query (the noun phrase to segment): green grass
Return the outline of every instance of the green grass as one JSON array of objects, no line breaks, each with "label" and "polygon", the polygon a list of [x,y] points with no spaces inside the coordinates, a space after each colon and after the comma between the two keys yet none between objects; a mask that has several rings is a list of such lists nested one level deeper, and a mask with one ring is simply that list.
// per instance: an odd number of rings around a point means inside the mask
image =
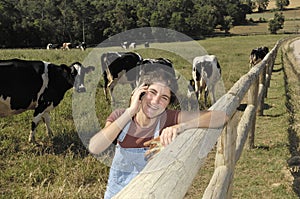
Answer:
[{"label": "green grass", "polygon": [[268,198],[276,199],[285,198],[287,199],[296,197],[291,188],[292,179],[288,169],[286,161],[290,156],[288,148],[289,144],[287,130],[289,125],[287,121],[289,116],[285,106],[285,87],[283,79],[284,77],[282,69],[281,71],[282,64],[278,58],[274,69],[279,71],[273,73],[268,97],[265,102],[267,108],[264,112],[264,116],[259,116],[257,120],[255,144],[258,147],[253,150],[245,150],[237,166],[236,170],[234,186],[234,194],[235,198]]},{"label": "green grass", "polygon": [[[76,126],[73,120],[74,112],[71,104],[89,99],[83,106],[82,116],[88,118],[84,131],[86,137],[100,129],[112,108],[104,99],[102,88],[97,85],[99,78],[99,67],[96,72],[87,77],[87,85],[90,90],[79,98],[74,98],[72,90],[68,91],[62,103],[51,112],[51,125],[54,132],[54,137],[50,139],[45,135],[44,125],[39,126],[36,139],[42,145],[36,146],[27,143],[30,127],[30,122],[33,112],[29,111],[15,116],[0,119],[1,135],[0,133],[1,169],[0,188],[1,198],[98,198],[103,196],[105,189],[109,168],[88,153],[77,132]],[[269,146],[269,151],[259,148],[249,151],[245,149],[236,169],[233,194],[234,198],[266,198],[265,193],[272,198],[293,198],[289,180],[285,176],[286,160],[289,156],[287,149],[287,116],[284,104],[285,102],[284,96],[282,72],[276,72],[272,78],[269,98],[265,102],[271,107],[265,111],[266,116],[258,117],[257,130],[255,144],[259,146]],[[207,39],[198,41],[208,53],[217,55],[221,65],[223,82],[227,91],[243,74],[248,71],[248,59],[251,49],[263,45],[272,48],[283,35],[262,35],[258,36],[245,36]],[[82,52],[74,50],[70,52],[22,49],[0,50],[0,59],[7,59],[17,57],[27,59],[39,59],[53,62],[58,64],[63,63],[69,64],[75,61],[83,62],[91,51]],[[181,58],[171,52],[161,50],[141,49],[137,51],[145,57],[165,57],[171,59],[174,63],[175,67],[185,79],[191,79],[191,65],[188,58]],[[213,170],[214,153],[212,152],[208,158],[207,165],[200,171],[188,193],[186,198],[197,198],[201,197]],[[90,119],[89,114],[96,108],[96,118]],[[279,59],[274,67],[281,68]],[[185,43],[169,44],[177,46]]]},{"label": "green grass", "polygon": [[[289,115],[286,109],[284,77],[282,69],[282,63],[280,59],[281,53],[279,52],[274,68],[276,72],[273,73],[270,87],[268,97],[265,101],[266,109],[263,116],[257,116],[255,144],[256,148],[252,150],[244,150],[235,170],[233,193],[233,198],[246,198],[248,199],[263,198],[271,199],[276,198],[297,198],[296,194],[292,191],[293,178],[288,170],[287,161],[291,156],[289,152],[289,141],[288,136],[289,122]],[[215,151],[212,151],[209,155],[206,163],[204,169],[200,171],[188,193],[185,199],[192,198],[201,198],[206,187],[211,177],[213,172]],[[242,61],[237,58],[233,59],[239,63],[234,69],[230,61],[231,56],[228,61],[223,62],[223,66],[228,70],[223,71],[229,73],[233,71],[247,70],[247,67],[242,67]],[[251,37],[253,43],[255,37],[259,41],[267,42],[267,37],[271,40],[270,36],[254,36],[238,41],[242,37],[234,38],[238,44],[245,43],[245,45],[251,46]],[[226,81],[231,80],[230,76],[224,74],[223,79],[230,88],[231,82]],[[235,54],[232,48],[232,52],[227,54]],[[222,58],[222,52],[215,53],[220,54]],[[238,69],[238,65],[243,69]],[[226,54],[223,55],[227,58]],[[226,80],[224,76],[227,76]],[[221,39],[216,39],[220,41]]]},{"label": "green grass", "polygon": [[[88,138],[103,126],[105,119],[114,107],[106,103],[101,86],[98,85],[100,77],[99,62],[100,49],[93,51],[89,49],[85,52],[74,50],[68,51],[36,49],[0,49],[0,59],[20,58],[24,59],[49,61],[58,64],[70,64],[76,60],[88,64],[95,64],[97,70],[86,78],[88,92],[82,95],[74,95],[72,90],[68,91],[63,101],[51,113],[51,125],[55,135],[49,139],[45,134],[45,128],[42,124],[38,127],[36,138],[40,145],[36,146],[27,143],[33,111],[28,111],[19,115],[4,118],[0,118],[0,198],[102,198],[104,194],[109,168],[89,154],[85,146]],[[243,199],[270,198],[297,198],[292,189],[292,183],[293,179],[288,170],[286,160],[290,157],[289,150],[290,144],[288,134],[290,115],[287,113],[283,75],[281,59],[277,58],[275,65],[276,72],[273,73],[268,97],[265,101],[266,105],[265,115],[257,117],[257,125],[255,141],[256,148],[252,150],[245,149],[237,165],[235,172],[233,192],[233,198]],[[263,35],[225,37],[200,40],[199,43],[208,53],[217,55],[222,68],[222,77],[226,91],[244,74],[248,71],[248,62],[250,51],[254,48],[264,45],[272,48],[279,39],[288,36],[280,33],[293,31],[298,24],[299,20],[291,20],[300,16],[297,2],[292,1],[294,10],[288,10],[284,14],[286,18],[284,29],[279,31],[279,35],[268,35],[267,23],[257,23],[251,26],[240,26],[232,28],[231,33],[244,34],[258,33]],[[183,57],[176,55],[173,50],[148,50],[142,49],[136,50],[144,57],[165,57],[172,60],[176,69],[183,79],[187,80],[191,78],[191,66],[190,61],[197,51],[188,47],[186,43],[169,44],[168,49],[176,49]],[[205,164],[196,177],[185,198],[201,198],[214,170],[214,150],[209,155]],[[295,98],[299,93],[297,89],[291,88]],[[262,17],[267,18],[274,16],[270,13],[264,13]],[[256,13],[247,17],[260,18],[260,14]],[[95,60],[86,60],[91,54],[95,56]],[[297,80],[291,80],[291,85],[298,85]],[[155,44],[154,47],[162,49],[162,44]],[[296,113],[296,124],[299,119],[298,113]],[[74,106],[80,101],[82,106]],[[274,5],[274,1],[270,1],[270,5]],[[294,106],[297,110],[299,105]],[[78,128],[81,133],[77,133]]]}]

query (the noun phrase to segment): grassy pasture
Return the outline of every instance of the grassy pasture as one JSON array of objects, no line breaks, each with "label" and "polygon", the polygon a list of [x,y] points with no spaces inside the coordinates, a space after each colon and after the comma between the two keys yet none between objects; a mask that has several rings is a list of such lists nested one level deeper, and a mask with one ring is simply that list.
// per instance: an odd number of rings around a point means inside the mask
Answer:
[{"label": "grassy pasture", "polygon": [[[109,168],[87,152],[76,125],[81,119],[76,118],[76,103],[80,102],[81,98],[74,98],[73,91],[69,90],[64,99],[58,107],[51,112],[51,125],[55,136],[49,139],[45,134],[44,124],[38,127],[36,138],[40,145],[36,146],[27,143],[30,127],[30,123],[33,112],[29,111],[12,117],[0,118],[0,198],[102,198],[104,194]],[[266,106],[265,116],[257,118],[257,131],[255,141],[257,148],[253,150],[244,150],[235,172],[233,198],[240,198],[251,199],[262,198],[279,199],[284,198],[288,199],[297,198],[292,189],[292,179],[287,168],[286,161],[290,156],[288,149],[289,144],[287,140],[288,116],[285,105],[285,94],[281,59],[277,59],[268,98],[265,102]],[[299,23],[299,14],[300,0],[292,0],[288,10],[284,12],[286,19],[283,30],[279,30],[278,35],[267,35],[268,23],[256,23],[250,26],[242,26],[234,27],[230,32],[234,34],[241,34],[262,33],[266,35],[214,38],[198,41],[201,46],[210,54],[216,54],[222,67],[222,77],[226,91],[244,74],[248,71],[248,59],[251,49],[260,46],[265,45],[272,49],[276,41],[286,36],[281,32],[294,32],[295,28]],[[80,116],[84,118],[89,113],[95,111],[96,118],[87,118],[87,137],[102,126],[105,119],[113,107],[105,102],[101,86],[99,86],[99,60],[97,56],[91,63],[96,63],[97,69],[95,73],[86,77],[88,92],[81,96],[85,99],[91,99],[80,109],[84,109]],[[86,58],[95,52],[96,56],[99,52],[89,49],[84,52],[74,50],[68,51],[36,49],[0,49],[0,59],[16,58],[48,61],[57,64],[70,64],[75,61],[79,61],[89,64]],[[177,71],[187,80],[191,77],[191,65],[189,61],[194,52],[180,52],[185,57],[178,57],[176,53],[163,50],[146,50],[141,48],[137,50],[143,57],[166,57],[172,60]],[[188,192],[185,198],[189,199],[200,198],[213,172],[214,150],[208,157],[204,168],[200,170]],[[255,13],[248,17],[255,19],[263,18],[268,19],[274,15],[270,11],[263,14]],[[170,48],[182,47],[183,43],[170,44]],[[271,0],[268,9],[273,9],[275,0]],[[155,48],[160,48],[160,44],[156,44]]]},{"label": "grassy pasture", "polygon": [[[300,7],[298,8],[288,9],[283,11],[283,15],[285,16],[285,20],[300,20]],[[254,21],[258,21],[259,19],[260,18],[268,20],[274,17],[274,12],[272,11],[266,11],[268,12],[259,13],[255,13],[249,14],[247,15],[247,19],[248,19],[252,18]],[[276,11],[279,12],[281,11]]]},{"label": "grassy pasture", "polygon": [[[254,23],[250,25],[236,26],[230,30],[230,33],[240,35],[246,35],[251,34],[249,35],[262,34],[269,34],[268,27],[268,22],[263,22],[265,23]],[[289,21],[285,21],[284,26],[284,28],[278,31],[278,34],[289,33],[293,32],[294,33],[298,31],[298,32],[300,31],[299,26],[300,28],[300,20],[291,20]]]},{"label": "grassy pasture", "polygon": [[[230,33],[235,34],[269,34],[268,27],[268,21],[272,18],[274,17],[274,11],[276,8],[275,0],[271,0],[269,3],[268,7],[266,12],[260,13],[255,12],[251,14],[248,14],[246,18],[249,20],[250,18],[257,22],[260,20],[258,19],[263,19],[267,22],[259,23],[254,23],[247,25],[237,26],[233,27],[230,31]],[[298,0],[293,0],[295,1],[290,1],[290,5],[283,11],[282,12],[285,18],[284,26],[283,29],[282,29],[277,32],[278,34],[287,33],[295,33],[300,31],[300,1]]]},{"label": "grassy pasture", "polygon": [[[72,106],[81,100],[75,97],[70,89],[60,105],[51,112],[51,125],[54,132],[54,137],[50,139],[44,133],[45,129],[43,125],[39,125],[36,138],[42,145],[36,146],[27,143],[30,127],[30,122],[33,112],[29,111],[16,116],[0,119],[0,152],[1,159],[0,164],[1,169],[0,188],[0,198],[101,198],[104,194],[109,168],[88,153],[78,134],[74,119],[77,123],[80,118],[74,117],[74,110]],[[245,151],[237,169],[234,188],[234,198],[265,198],[263,194],[283,198],[287,195],[293,196],[290,189],[282,176],[277,174],[283,167],[286,155],[286,148],[279,139],[285,140],[286,121],[283,97],[282,76],[280,72],[274,81],[274,96],[271,102],[272,106],[277,108],[268,110],[269,117],[258,118],[264,123],[258,124],[258,134],[263,138],[257,138],[260,145],[270,145],[275,146],[269,151],[261,150]],[[214,38],[198,41],[206,52],[217,55],[222,68],[222,76],[226,91],[244,74],[248,71],[248,59],[251,49],[263,45],[272,48],[283,35],[261,35],[259,36],[244,36],[221,38]],[[96,63],[97,69],[95,73],[86,77],[86,83],[89,91],[81,96],[85,99],[91,99],[84,106],[84,113],[80,116],[84,118],[86,114],[96,110],[96,119],[87,120],[87,132],[92,134],[102,126],[105,119],[113,107],[104,100],[102,89],[99,85],[99,66],[97,57],[90,62]],[[97,49],[84,52],[74,50],[68,51],[49,51],[42,49],[12,49],[10,50],[0,50],[0,59],[20,58],[25,59],[35,59],[53,62],[57,64],[64,63],[69,64],[75,61],[88,62],[86,58],[93,54],[98,55]],[[190,52],[183,52],[185,43],[173,43],[167,48],[171,49],[183,47],[178,52],[188,57],[181,57],[172,52],[162,50],[161,44],[153,44],[156,49],[136,49],[144,57],[165,57],[172,60],[177,71],[186,79],[191,78]],[[186,198],[200,198],[213,170],[213,155],[209,155],[206,168],[200,171],[188,193]],[[274,189],[270,189],[272,182],[277,180],[283,182],[281,186]],[[280,133],[281,137],[275,140],[269,140],[273,136],[272,131]],[[270,126],[267,131],[264,127],[266,125]],[[280,59],[276,64],[280,67]],[[271,116],[278,113],[278,117]],[[265,185],[265,178],[269,179]]]},{"label": "grassy pasture", "polygon": [[[288,7],[287,7],[288,9],[292,8],[296,8],[300,7],[300,1],[298,0],[290,0],[290,3]],[[269,4],[268,5],[268,9],[275,9],[276,7],[276,0],[270,0]]]}]

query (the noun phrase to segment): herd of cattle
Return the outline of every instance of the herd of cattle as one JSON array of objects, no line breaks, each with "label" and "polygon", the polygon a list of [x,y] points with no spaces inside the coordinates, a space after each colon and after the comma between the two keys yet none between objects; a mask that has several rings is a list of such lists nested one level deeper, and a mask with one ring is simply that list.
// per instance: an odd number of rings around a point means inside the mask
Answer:
[{"label": "herd of cattle", "polygon": [[77,43],[65,42],[61,44],[58,44],[48,43],[46,47],[47,50],[54,49],[69,50],[73,48],[79,49],[83,51],[86,50],[87,46],[85,42]]},{"label": "herd of cattle", "polygon": [[[65,43],[58,44],[48,43],[46,47],[47,50],[55,49],[56,50],[60,49],[62,50],[79,49],[83,51],[85,51],[87,47],[87,44],[84,42],[79,43],[63,42]],[[122,48],[126,50],[129,49],[135,49],[137,45],[136,42],[131,42],[125,41],[120,44]],[[146,48],[150,47],[150,43],[145,41],[144,46]]]},{"label": "herd of cattle", "polygon": [[[121,47],[126,50],[127,49],[135,49],[137,44],[135,43],[137,42],[130,42],[126,41],[121,43]],[[149,42],[145,42],[144,45],[145,48],[149,48],[150,47],[150,43]]]},{"label": "herd of cattle", "polygon": [[[34,110],[33,117],[31,124],[31,130],[29,138],[29,142],[35,142],[34,136],[38,124],[42,119],[45,123],[48,134],[51,135],[49,112],[59,104],[67,91],[73,87],[76,92],[85,92],[84,80],[85,74],[95,70],[95,66],[89,66],[85,67],[77,61],[69,66],[63,65],[56,65],[42,61],[30,61],[15,59],[10,60],[4,60],[0,61],[0,117],[4,117],[21,113],[28,110]],[[104,82],[104,93],[107,99],[113,100],[113,89],[117,82],[120,83],[121,78],[134,87],[139,84],[140,78],[147,73],[147,69],[150,65],[161,64],[172,70],[175,77],[175,70],[171,60],[165,58],[149,59],[145,59],[135,52],[108,52],[101,55],[101,65]],[[189,94],[193,91],[196,95],[197,99],[201,99],[202,91],[204,91],[205,104],[207,103],[208,91],[212,93],[212,103],[216,102],[214,87],[216,82],[220,80],[221,76],[221,67],[215,55],[206,55],[195,57],[192,66],[192,80],[190,80]],[[255,65],[268,53],[268,48],[264,47],[251,50],[250,59],[250,64]],[[138,69],[133,73],[128,72],[133,69]]]}]

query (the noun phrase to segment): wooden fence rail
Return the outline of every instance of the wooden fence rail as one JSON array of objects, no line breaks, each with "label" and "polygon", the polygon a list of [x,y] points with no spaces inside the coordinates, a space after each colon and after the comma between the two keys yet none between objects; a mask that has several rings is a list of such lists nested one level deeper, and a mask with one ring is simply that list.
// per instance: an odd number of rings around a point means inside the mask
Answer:
[{"label": "wooden fence rail", "polygon": [[[232,118],[224,130],[218,141],[215,163],[215,171],[209,184],[204,193],[203,198],[212,198],[217,199],[232,198],[232,181],[234,173],[235,165],[239,159],[247,139],[249,140],[249,148],[254,148],[254,141],[256,118],[256,113],[263,115],[264,98],[267,96],[267,91],[269,86],[274,64],[279,46],[280,46],[281,42],[277,42],[275,46],[261,62],[255,66],[237,82],[228,93],[236,96],[240,99],[240,103],[244,98],[247,91],[248,97],[248,101],[247,106],[241,117],[236,111]],[[219,175],[221,171],[223,175]]]},{"label": "wooden fence rail", "polygon": [[[225,95],[222,96],[209,110],[223,110],[231,118],[227,125],[224,129],[191,129],[181,134],[167,147],[148,163],[142,172],[135,178],[118,194],[113,198],[129,199],[133,198],[146,199],[164,199],[169,198],[176,199],[180,199],[184,197],[194,178],[203,164],[208,154],[215,146],[218,140],[215,164],[215,170],[209,184],[204,193],[203,198],[211,198],[218,199],[231,198],[232,190],[232,181],[234,174],[235,165],[241,154],[247,139],[249,132],[249,147],[254,147],[254,136],[256,116],[258,110],[259,114],[263,114],[263,99],[267,96],[267,92],[272,73],[274,62],[276,58],[277,51],[282,41],[279,41],[263,60],[258,64],[251,68],[248,73],[242,76]],[[248,93],[248,103],[246,108],[242,115],[237,109],[245,98]]]}]

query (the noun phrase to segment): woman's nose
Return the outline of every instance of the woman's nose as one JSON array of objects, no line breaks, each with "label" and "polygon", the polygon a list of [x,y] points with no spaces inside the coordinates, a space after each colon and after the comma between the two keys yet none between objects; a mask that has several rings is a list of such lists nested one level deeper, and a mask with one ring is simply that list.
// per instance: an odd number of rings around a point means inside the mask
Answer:
[{"label": "woman's nose", "polygon": [[153,96],[152,101],[154,103],[159,104],[160,97],[158,95],[154,95],[156,96]]}]

